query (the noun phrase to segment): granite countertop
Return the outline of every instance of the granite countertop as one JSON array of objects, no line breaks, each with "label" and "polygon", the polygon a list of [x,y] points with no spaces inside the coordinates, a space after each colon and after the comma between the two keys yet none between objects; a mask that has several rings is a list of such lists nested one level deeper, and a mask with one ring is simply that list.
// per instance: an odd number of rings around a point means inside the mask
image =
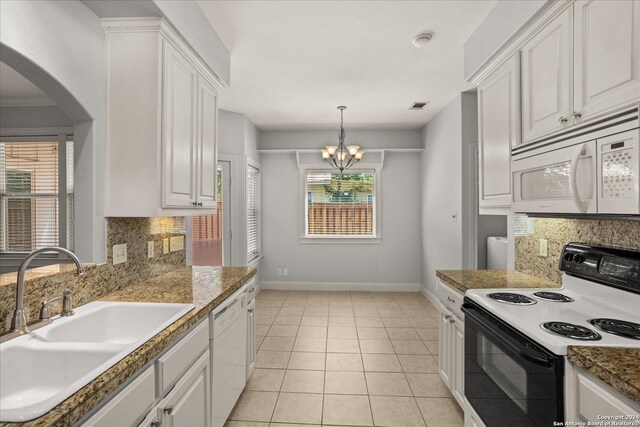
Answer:
[{"label": "granite countertop", "polygon": [[569,346],[567,352],[567,359],[573,364],[592,374],[636,402],[640,402],[640,348],[595,347],[575,346]]},{"label": "granite countertop", "polygon": [[[25,273],[25,281],[27,281],[56,274],[76,271],[76,265],[73,263],[63,263],[59,264],[53,264],[51,265],[33,268],[29,268]],[[5,286],[16,285],[17,281],[17,272],[0,274],[0,286]],[[95,267],[95,264],[83,264],[85,270]]]},{"label": "granite countertop", "polygon": [[447,284],[455,288],[464,294],[468,289],[486,289],[509,288],[559,288],[560,285],[545,279],[516,271],[508,270],[438,270],[436,273],[437,277]]},{"label": "granite countertop", "polygon": [[140,282],[136,284],[103,297],[99,300],[136,302],[190,303],[196,305],[193,309],[110,368],[102,374],[40,418],[21,424],[14,423],[0,424],[10,426],[22,425],[29,426],[57,425],[71,426],[88,413],[137,372],[175,342],[193,326],[208,315],[208,313],[248,281],[256,272],[255,268],[235,267],[179,267],[169,272]]}]

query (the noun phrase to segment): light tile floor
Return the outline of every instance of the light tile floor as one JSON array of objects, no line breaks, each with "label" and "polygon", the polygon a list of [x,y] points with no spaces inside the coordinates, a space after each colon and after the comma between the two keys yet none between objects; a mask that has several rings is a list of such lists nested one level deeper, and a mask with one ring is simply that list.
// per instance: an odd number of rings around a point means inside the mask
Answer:
[{"label": "light tile floor", "polygon": [[256,368],[226,425],[230,427],[244,427],[310,425],[343,426],[463,426],[463,413],[438,375],[438,311],[419,293],[265,291],[258,294],[256,312],[258,350]]}]

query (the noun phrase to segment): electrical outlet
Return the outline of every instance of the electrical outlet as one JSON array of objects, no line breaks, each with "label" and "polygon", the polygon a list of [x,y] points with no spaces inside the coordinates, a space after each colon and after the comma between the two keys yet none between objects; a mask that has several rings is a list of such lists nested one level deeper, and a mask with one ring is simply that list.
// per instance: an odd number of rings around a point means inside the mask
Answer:
[{"label": "electrical outlet", "polygon": [[164,238],[163,241],[163,254],[168,254],[170,249],[169,242],[169,238]]},{"label": "electrical outlet", "polygon": [[540,239],[539,242],[540,247],[539,250],[539,255],[543,257],[548,257],[548,240],[546,239]]},{"label": "electrical outlet", "polygon": [[114,245],[112,249],[113,257],[113,265],[124,263],[127,261],[127,243],[123,244]]},{"label": "electrical outlet", "polygon": [[147,244],[147,256],[149,259],[154,257],[154,243],[153,241],[149,241]]},{"label": "electrical outlet", "polygon": [[285,268],[283,270],[283,276],[288,276],[288,270],[289,269]]},{"label": "electrical outlet", "polygon": [[174,237],[170,237],[170,252],[174,252],[182,250],[184,250],[184,236],[178,236]]},{"label": "electrical outlet", "polygon": [[277,268],[276,272],[277,276],[281,276],[282,274],[282,270],[281,268]]}]

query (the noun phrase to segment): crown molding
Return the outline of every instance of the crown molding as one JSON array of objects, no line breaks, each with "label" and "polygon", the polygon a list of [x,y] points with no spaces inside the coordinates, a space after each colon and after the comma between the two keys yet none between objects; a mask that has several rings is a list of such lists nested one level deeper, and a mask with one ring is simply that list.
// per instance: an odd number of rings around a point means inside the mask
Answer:
[{"label": "crown molding", "polygon": [[35,97],[6,97],[0,98],[0,107],[29,107],[52,106],[58,106],[55,102],[49,98],[45,96],[39,96]]}]

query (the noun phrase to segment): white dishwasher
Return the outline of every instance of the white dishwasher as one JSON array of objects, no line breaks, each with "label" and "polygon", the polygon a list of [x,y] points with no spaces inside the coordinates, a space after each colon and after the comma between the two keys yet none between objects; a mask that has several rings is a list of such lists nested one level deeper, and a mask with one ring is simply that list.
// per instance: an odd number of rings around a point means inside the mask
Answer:
[{"label": "white dishwasher", "polygon": [[212,427],[223,427],[229,415],[246,384],[247,336],[246,286],[244,286],[230,297],[212,312],[210,316],[210,334],[212,390],[211,396],[212,400]]}]

